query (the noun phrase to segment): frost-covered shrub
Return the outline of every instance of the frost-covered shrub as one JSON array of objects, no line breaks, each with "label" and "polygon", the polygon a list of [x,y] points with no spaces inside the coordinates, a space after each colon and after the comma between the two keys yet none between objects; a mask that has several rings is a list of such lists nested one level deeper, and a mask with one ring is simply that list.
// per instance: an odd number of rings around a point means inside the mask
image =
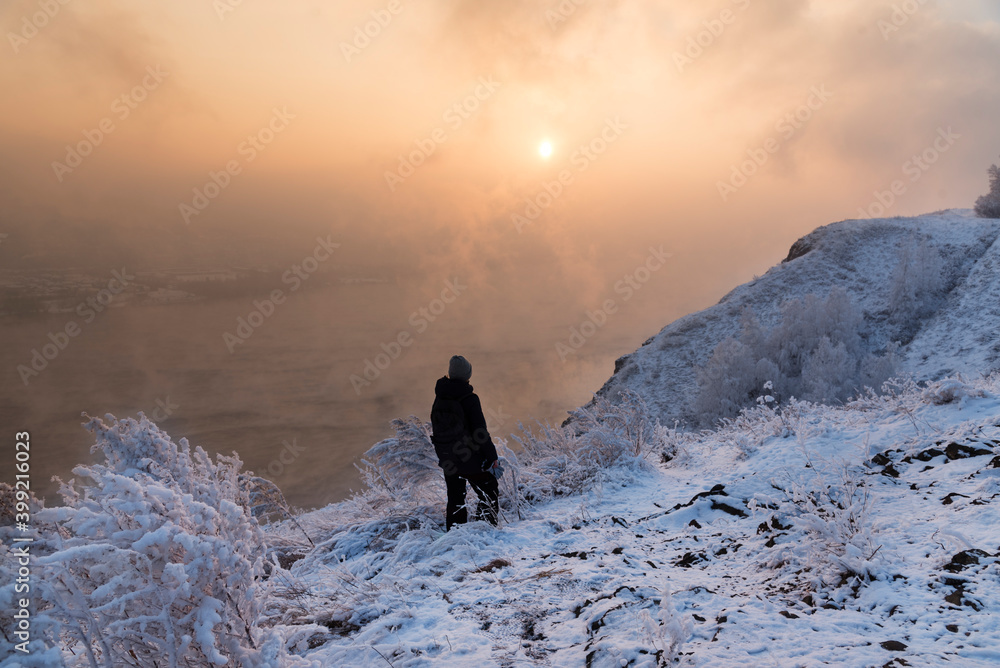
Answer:
[{"label": "frost-covered shrub", "polygon": [[985,195],[978,198],[975,204],[974,209],[977,216],[984,218],[1000,218],[1000,167],[994,164],[987,170],[989,178],[990,191]]},{"label": "frost-covered shrub", "polygon": [[97,436],[93,449],[103,451],[105,462],[73,469],[85,486],[72,480],[60,486],[65,505],[40,511],[37,520],[50,528],[46,553],[36,561],[42,574],[41,598],[50,616],[61,624],[53,633],[68,652],[92,666],[222,666],[293,665],[280,634],[260,628],[257,621],[267,592],[262,583],[265,546],[263,533],[251,514],[248,492],[239,484],[241,463],[236,455],[211,457],[201,447],[191,448],[185,438],[177,444],[140,413],[139,419],[92,418],[85,426]]},{"label": "frost-covered shrub", "polygon": [[884,569],[879,557],[878,530],[873,521],[872,500],[863,473],[856,467],[841,464],[839,479],[829,480],[829,462],[813,462],[813,475],[812,479],[794,482],[785,490],[786,498],[780,506],[780,513],[791,520],[792,524],[804,530],[806,538],[804,553],[786,552],[780,556],[786,561],[793,561],[803,580],[813,592],[825,597],[834,595],[839,588],[850,582],[855,585],[884,576]]},{"label": "frost-covered shrub", "polygon": [[698,442],[697,434],[686,428],[682,428],[679,421],[675,421],[674,425],[667,427],[661,427],[660,432],[662,439],[662,446],[660,450],[660,460],[662,464],[670,464],[676,466],[684,466],[690,463],[692,446]]},{"label": "frost-covered shrub", "polygon": [[980,398],[985,396],[984,390],[969,385],[959,378],[949,378],[930,384],[923,393],[923,399],[937,405],[948,404],[956,401],[963,402],[970,398]]},{"label": "frost-covered shrub", "polygon": [[771,389],[765,392],[783,404],[785,398],[798,397],[811,401],[838,402],[846,400],[865,386],[878,387],[896,372],[895,347],[890,347],[884,355],[876,356],[866,351],[861,334],[863,319],[843,288],[834,288],[825,300],[813,295],[791,300],[782,305],[780,321],[770,330],[764,330],[755,316],[748,311],[743,313],[739,337],[725,339],[716,347],[706,365],[696,370],[698,392],[693,406],[704,424],[709,424],[719,419],[733,418],[763,395],[765,384],[771,383]]},{"label": "frost-covered shrub", "polygon": [[614,404],[604,398],[597,398],[592,406],[581,408],[571,412],[570,422],[577,435],[578,445],[581,455],[590,459],[597,465],[604,468],[611,467],[625,460],[645,458],[652,450],[662,444],[662,433],[658,423],[650,417],[646,404],[636,392],[627,390],[619,393],[619,401]]},{"label": "frost-covered shrub", "polygon": [[431,425],[414,416],[404,419],[394,419],[391,423],[397,434],[381,441],[370,448],[363,456],[361,470],[368,489],[379,491],[388,497],[406,503],[427,502],[427,492],[437,493],[443,479],[437,456],[431,438]]},{"label": "frost-covered shrub", "polygon": [[611,469],[642,465],[648,454],[664,450],[666,430],[650,415],[644,401],[633,391],[620,392],[620,402],[613,403],[603,398],[596,398],[592,405],[572,412],[568,421],[561,427],[542,426],[538,434],[522,428],[522,435],[513,437],[521,447],[519,474],[530,500],[581,492],[589,488]]},{"label": "frost-covered shrub", "polygon": [[678,613],[673,603],[670,590],[667,586],[661,593],[660,602],[655,620],[648,610],[642,610],[639,614],[639,619],[642,623],[647,637],[654,650],[658,667],[671,666],[677,659],[681,648],[683,644],[691,634],[691,622]]}]

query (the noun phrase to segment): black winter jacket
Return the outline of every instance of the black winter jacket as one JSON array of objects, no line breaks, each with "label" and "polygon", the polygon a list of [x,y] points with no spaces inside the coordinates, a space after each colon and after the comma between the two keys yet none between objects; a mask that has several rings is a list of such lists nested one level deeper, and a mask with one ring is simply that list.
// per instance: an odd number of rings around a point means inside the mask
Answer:
[{"label": "black winter jacket", "polygon": [[[473,387],[466,381],[442,377],[437,382],[435,388],[436,397],[432,411],[432,424],[434,431],[432,438],[440,465],[446,475],[465,475],[482,472],[490,468],[498,458],[496,450],[489,433],[479,398],[473,391]],[[456,441],[447,438],[438,433],[441,429],[440,420],[435,425],[435,416],[440,414],[445,403],[455,402],[461,407],[464,419],[464,438]]]}]

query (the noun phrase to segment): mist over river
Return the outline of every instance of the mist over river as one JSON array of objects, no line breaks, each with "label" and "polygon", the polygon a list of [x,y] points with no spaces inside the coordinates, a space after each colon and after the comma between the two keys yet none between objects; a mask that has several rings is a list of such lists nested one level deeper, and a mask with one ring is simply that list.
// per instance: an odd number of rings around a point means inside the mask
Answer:
[{"label": "mist over river", "polygon": [[[51,477],[71,478],[74,464],[95,460],[89,451],[94,439],[81,425],[81,413],[126,417],[142,411],[177,441],[183,437],[213,453],[237,451],[248,469],[276,481],[293,507],[310,508],[341,500],[362,486],[355,465],[368,447],[393,433],[389,421],[412,414],[428,420],[435,380],[445,374],[451,354],[464,354],[474,365],[472,383],[481,398],[494,437],[506,438],[522,422],[562,422],[567,411],[584,404],[612,373],[615,358],[633,350],[668,320],[646,307],[654,291],[624,304],[576,350],[561,359],[555,344],[569,344],[570,328],[586,321],[587,311],[564,305],[558,294],[483,298],[485,289],[474,285],[429,318],[412,315],[431,306],[446,284],[435,291],[411,291],[393,284],[332,285],[290,294],[231,354],[222,334],[236,334],[237,319],[253,310],[253,298],[215,299],[195,302],[108,308],[87,324],[72,313],[0,318],[2,349],[0,416],[5,439],[22,430],[30,431],[32,488],[51,505],[62,503]],[[79,323],[82,331],[25,387],[16,366],[30,364],[31,352],[49,342],[48,333],[61,331],[71,319]],[[398,354],[367,386],[351,385],[351,374],[363,377],[365,365],[385,350]],[[0,480],[13,480],[13,457],[0,460]],[[413,342],[397,350],[392,344],[405,331]]]}]

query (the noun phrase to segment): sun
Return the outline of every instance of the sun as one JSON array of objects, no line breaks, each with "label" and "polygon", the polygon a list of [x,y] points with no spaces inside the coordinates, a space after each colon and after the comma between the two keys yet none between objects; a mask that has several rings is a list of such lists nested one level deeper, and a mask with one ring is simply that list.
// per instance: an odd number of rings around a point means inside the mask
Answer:
[{"label": "sun", "polygon": [[538,150],[540,155],[544,159],[548,159],[552,154],[553,150],[551,142],[545,139],[540,145]]}]

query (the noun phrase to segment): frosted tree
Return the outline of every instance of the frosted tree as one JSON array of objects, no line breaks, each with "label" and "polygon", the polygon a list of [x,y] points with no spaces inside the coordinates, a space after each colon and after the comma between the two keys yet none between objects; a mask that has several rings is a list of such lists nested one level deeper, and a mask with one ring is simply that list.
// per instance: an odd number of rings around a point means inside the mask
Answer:
[{"label": "frosted tree", "polygon": [[64,647],[88,666],[288,666],[301,660],[287,654],[280,634],[257,626],[267,591],[263,581],[265,549],[263,532],[251,515],[248,492],[240,483],[241,462],[236,455],[211,457],[201,447],[191,448],[185,438],[177,444],[140,413],[139,419],[93,418],[85,425],[98,439],[93,449],[104,453],[104,463],[77,466],[73,473],[90,484],[62,483],[60,491],[66,505],[42,510],[37,519],[52,529],[46,539],[48,553],[37,560],[43,577],[41,593],[48,615],[62,624],[56,632]]},{"label": "frosted tree", "polygon": [[822,338],[826,337],[834,344],[842,344],[851,356],[856,357],[861,353],[862,346],[859,332],[863,324],[863,318],[842,287],[834,287],[825,300],[813,294],[806,295],[803,300],[793,299],[783,305],[781,322],[769,335],[768,354],[778,365],[783,374],[791,379],[801,377],[804,364],[807,358],[819,345]]},{"label": "frosted tree", "polygon": [[[797,397],[814,401],[832,402],[845,400],[864,386],[879,387],[897,370],[892,348],[882,357],[873,356],[866,348],[861,333],[864,323],[862,315],[843,288],[835,287],[825,299],[812,294],[782,304],[780,321],[771,330],[765,330],[752,313],[744,311],[741,321],[741,332],[738,338],[727,338],[716,347],[705,366],[696,370],[698,393],[693,406],[703,422],[710,423],[720,418],[734,417],[761,396],[765,383],[772,382],[773,390],[768,393],[780,398]],[[924,285],[925,276],[910,271],[910,285]],[[918,256],[930,263],[937,253],[932,249]]]},{"label": "frosted tree", "polygon": [[987,171],[989,178],[990,191],[985,195],[978,198],[975,204],[974,209],[977,215],[984,218],[1000,218],[1000,168],[995,164],[989,167]]},{"label": "frosted tree", "polygon": [[889,380],[898,376],[900,372],[900,361],[897,354],[899,346],[898,342],[891,342],[883,355],[870,355],[863,359],[860,369],[860,374],[858,386],[863,387],[879,389]]},{"label": "frosted tree", "polygon": [[736,416],[745,407],[752,404],[762,391],[765,383],[769,381],[775,382],[782,375],[774,362],[758,356],[758,351],[733,338],[727,338],[718,344],[705,367],[696,370],[699,392],[695,402],[695,411],[711,419]]},{"label": "frosted tree", "polygon": [[857,365],[856,360],[848,351],[843,342],[833,343],[829,337],[824,336],[805,361],[802,372],[804,395],[814,400],[823,402],[840,401],[846,399],[852,394]]},{"label": "frosted tree", "polygon": [[944,263],[938,251],[929,244],[925,238],[918,243],[913,239],[902,247],[898,261],[891,277],[889,301],[889,308],[892,320],[899,328],[899,335],[904,342],[912,339],[922,320],[930,316],[939,308],[945,287],[945,280],[943,276]]}]

